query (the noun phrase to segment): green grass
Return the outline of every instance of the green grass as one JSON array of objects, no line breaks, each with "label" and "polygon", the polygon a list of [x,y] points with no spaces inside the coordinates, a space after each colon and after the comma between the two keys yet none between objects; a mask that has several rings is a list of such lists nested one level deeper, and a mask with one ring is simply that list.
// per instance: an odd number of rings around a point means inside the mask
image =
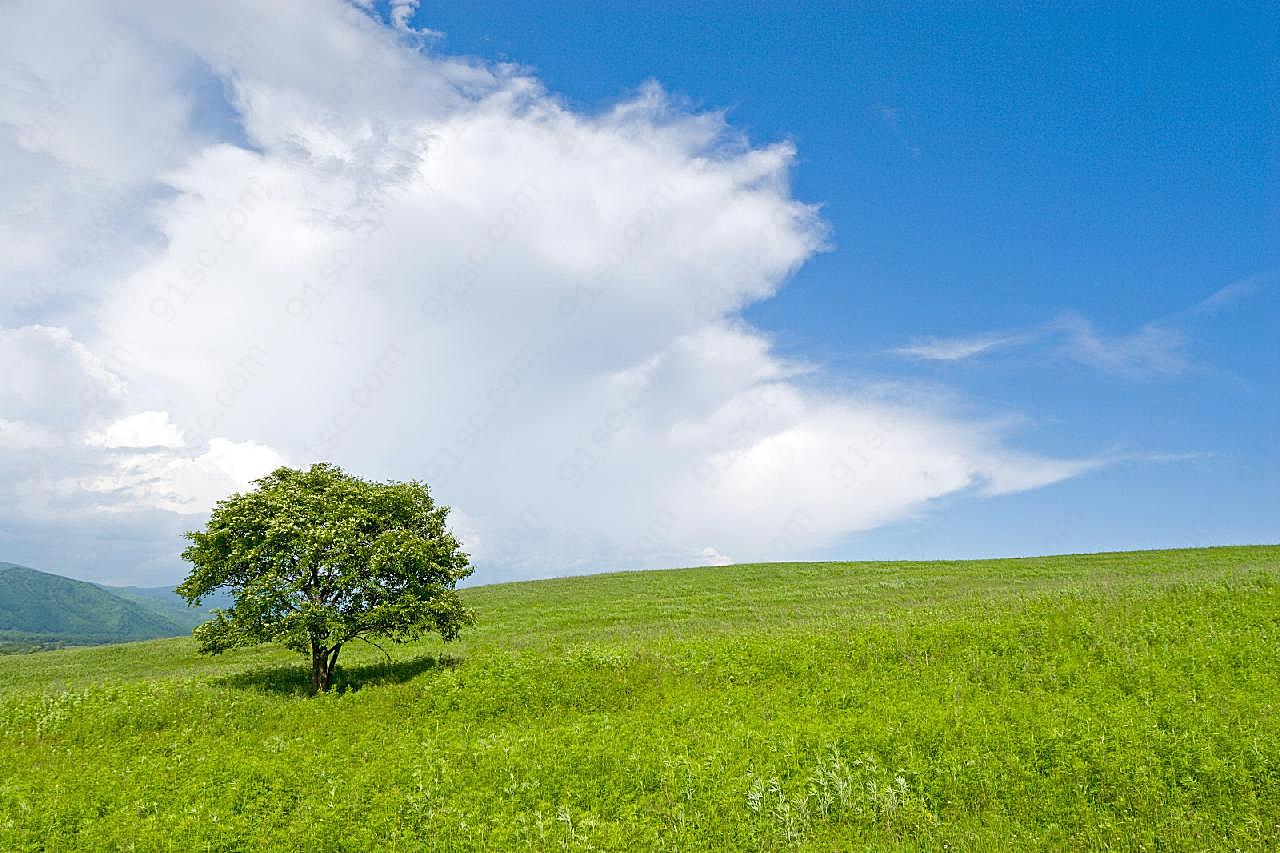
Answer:
[{"label": "green grass", "polygon": [[975,849],[1260,850],[1280,848],[1280,547],[1243,547],[972,562],[785,564],[619,574],[467,589],[481,623],[459,643],[400,646],[389,666],[373,648],[350,653],[336,693],[308,701],[302,660],[270,647],[204,659],[186,638],[0,658],[0,849],[607,849]]}]

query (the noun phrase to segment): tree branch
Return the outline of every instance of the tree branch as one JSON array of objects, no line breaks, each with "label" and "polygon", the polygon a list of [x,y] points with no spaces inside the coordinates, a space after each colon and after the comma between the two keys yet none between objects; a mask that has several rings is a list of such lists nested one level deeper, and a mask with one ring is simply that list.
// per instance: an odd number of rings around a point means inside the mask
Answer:
[{"label": "tree branch", "polygon": [[388,652],[383,647],[361,635],[354,635],[348,638],[348,640],[358,639],[373,646],[383,653],[387,660],[388,665],[392,663],[392,659]]}]

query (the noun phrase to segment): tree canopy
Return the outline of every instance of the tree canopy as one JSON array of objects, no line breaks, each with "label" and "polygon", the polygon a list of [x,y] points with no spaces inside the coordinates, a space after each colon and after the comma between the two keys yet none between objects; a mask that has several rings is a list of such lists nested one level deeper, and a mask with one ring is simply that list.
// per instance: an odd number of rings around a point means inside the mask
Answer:
[{"label": "tree canopy", "polygon": [[449,641],[475,619],[456,594],[456,583],[474,571],[446,523],[449,507],[435,504],[425,482],[372,482],[347,474],[334,465],[320,463],[303,470],[282,467],[255,482],[255,489],[218,501],[204,530],[185,534],[192,544],[181,555],[194,567],[177,591],[193,605],[220,588],[228,590],[234,603],[193,632],[201,651],[214,654],[236,647],[275,641],[312,657],[312,693],[331,687],[341,647],[354,640],[410,641],[434,630]]}]

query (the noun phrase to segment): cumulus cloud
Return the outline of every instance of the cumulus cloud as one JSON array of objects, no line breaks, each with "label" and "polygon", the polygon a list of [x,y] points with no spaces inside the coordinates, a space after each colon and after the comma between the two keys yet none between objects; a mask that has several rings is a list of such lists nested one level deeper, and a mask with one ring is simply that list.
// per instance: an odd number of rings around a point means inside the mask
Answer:
[{"label": "cumulus cloud", "polygon": [[170,421],[167,411],[146,411],[114,421],[101,430],[89,432],[85,439],[86,445],[109,448],[140,448],[153,447],[176,448],[184,446],[185,442],[182,431]]},{"label": "cumulus cloud", "polygon": [[173,527],[193,523],[219,499],[285,462],[276,451],[256,443],[217,437],[191,448],[166,411],[148,410],[129,414],[133,393],[120,374],[131,357],[123,348],[97,355],[63,328],[38,325],[0,330],[0,355],[7,369],[0,386],[0,470],[7,472],[0,491],[0,546],[8,558],[106,580],[161,581],[173,577],[173,552],[179,541]]},{"label": "cumulus cloud", "polygon": [[[24,165],[0,222],[30,248],[5,271],[5,331],[42,371],[73,369],[100,393],[69,402],[29,375],[0,390],[5,424],[37,422],[62,405],[75,423],[47,458],[38,503],[2,495],[6,527],[63,516],[90,527],[106,516],[139,520],[119,553],[176,574],[171,516],[199,514],[217,497],[278,464],[330,459],[368,477],[425,478],[448,504],[486,579],[611,568],[802,557],[843,538],[919,511],[943,495],[1004,493],[1043,486],[1087,471],[1093,461],[1048,459],[1015,451],[1007,422],[973,415],[919,389],[872,387],[859,394],[827,390],[820,367],[780,358],[768,337],[740,320],[741,309],[771,295],[828,240],[817,208],[790,195],[791,143],[754,144],[717,113],[691,111],[654,82],[596,114],[572,110],[523,69],[437,55],[407,36],[416,4],[394,3],[384,24],[364,8],[334,1],[195,6],[139,0],[95,7],[66,44],[56,6],[17,4],[4,40],[28,39],[2,74],[25,95],[4,114],[6,160]],[[46,103],[85,68],[83,101]],[[58,266],[65,245],[87,245],[93,262]],[[14,426],[1,432],[18,445],[32,438]],[[53,115],[43,133],[30,133],[33,117]]]},{"label": "cumulus cloud", "polygon": [[164,452],[156,448],[113,456],[109,465],[93,475],[67,478],[55,484],[54,488],[69,494],[83,494],[95,497],[92,507],[98,512],[119,513],[150,509],[187,514],[206,512],[220,498],[249,486],[252,480],[280,466],[284,461],[280,455],[270,448],[251,442],[234,442],[224,438],[213,438],[205,450],[196,454]]},{"label": "cumulus cloud", "polygon": [[79,427],[91,412],[111,409],[123,399],[126,386],[118,372],[120,365],[112,362],[113,354],[101,357],[76,340],[67,328],[39,325],[0,329],[0,363],[6,364],[5,379],[0,385],[0,410],[7,420],[19,420],[65,431]]},{"label": "cumulus cloud", "polygon": [[702,563],[705,565],[719,566],[730,565],[734,562],[732,558],[723,554],[715,548],[710,545],[702,549]]}]

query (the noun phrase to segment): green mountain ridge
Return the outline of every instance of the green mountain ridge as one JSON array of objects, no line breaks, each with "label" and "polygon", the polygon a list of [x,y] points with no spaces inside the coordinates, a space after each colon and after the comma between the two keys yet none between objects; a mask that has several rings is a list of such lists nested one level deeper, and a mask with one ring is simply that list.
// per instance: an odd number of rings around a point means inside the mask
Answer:
[{"label": "green mountain ridge", "polygon": [[96,645],[184,635],[207,616],[201,611],[186,611],[181,599],[168,590],[174,601],[167,601],[161,588],[113,588],[69,578],[6,562],[0,562],[0,646],[10,651],[64,645]]},{"label": "green mountain ridge", "polygon": [[224,593],[219,593],[206,599],[200,607],[190,607],[177,593],[174,587],[162,586],[157,587],[119,586],[98,585],[99,587],[116,596],[132,602],[154,613],[183,627],[184,634],[208,619],[215,608],[231,606],[231,597]]}]

